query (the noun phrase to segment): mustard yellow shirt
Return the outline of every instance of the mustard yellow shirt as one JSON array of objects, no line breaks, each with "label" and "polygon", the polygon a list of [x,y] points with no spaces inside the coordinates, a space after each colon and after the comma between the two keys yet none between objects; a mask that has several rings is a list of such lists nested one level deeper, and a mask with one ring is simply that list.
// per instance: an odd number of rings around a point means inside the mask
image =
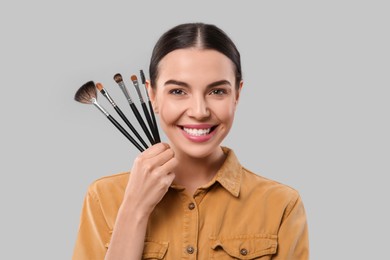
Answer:
[{"label": "mustard yellow shirt", "polygon": [[[308,230],[304,207],[298,192],[287,186],[259,176],[241,166],[233,151],[223,146],[227,157],[223,165],[211,182],[197,190],[193,196],[188,195],[183,188],[172,185],[162,200],[156,207],[149,219],[148,224],[143,255],[143,259],[245,259],[304,260],[309,259]],[[103,260],[109,244],[117,213],[122,201],[130,173],[123,173],[99,179],[91,184],[84,201],[78,235],[72,260]]]}]

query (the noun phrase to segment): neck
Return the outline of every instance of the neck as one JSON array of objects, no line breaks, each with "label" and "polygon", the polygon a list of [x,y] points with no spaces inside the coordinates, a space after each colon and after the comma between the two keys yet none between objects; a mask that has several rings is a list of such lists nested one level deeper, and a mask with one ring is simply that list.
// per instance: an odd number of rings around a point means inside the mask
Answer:
[{"label": "neck", "polygon": [[175,157],[179,160],[179,165],[175,169],[175,184],[185,187],[187,192],[192,195],[198,188],[206,184],[212,180],[219,169],[222,165],[226,157],[221,148],[216,151],[208,156],[203,158],[194,158],[187,155],[175,152]]}]

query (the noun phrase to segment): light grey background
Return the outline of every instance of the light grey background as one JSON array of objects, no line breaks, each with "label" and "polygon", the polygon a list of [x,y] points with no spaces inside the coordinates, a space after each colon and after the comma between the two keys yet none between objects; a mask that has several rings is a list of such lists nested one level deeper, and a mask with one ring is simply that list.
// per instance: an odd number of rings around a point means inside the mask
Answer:
[{"label": "light grey background", "polygon": [[[384,1],[121,1],[2,1],[0,5],[1,131],[1,182],[0,187],[2,259],[71,259],[83,198],[89,184],[99,177],[129,170],[138,151],[93,107],[73,101],[74,92],[89,79],[102,82],[126,113],[131,116],[130,109],[112,78],[119,71],[129,83],[130,75],[147,68],[152,48],[160,34],[178,23],[200,21],[217,24],[232,37],[241,52],[245,83],[234,126],[225,144],[236,151],[243,165],[257,173],[291,186],[300,191],[306,207],[309,225],[312,259],[383,259],[387,254],[390,215],[388,177],[390,173],[389,74],[390,63],[389,4]],[[117,118],[115,113],[104,99],[100,98],[102,104]]]}]

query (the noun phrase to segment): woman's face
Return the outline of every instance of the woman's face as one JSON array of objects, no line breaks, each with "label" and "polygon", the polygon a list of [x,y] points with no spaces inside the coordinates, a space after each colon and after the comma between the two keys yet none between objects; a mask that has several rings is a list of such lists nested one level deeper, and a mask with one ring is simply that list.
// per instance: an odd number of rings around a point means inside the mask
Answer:
[{"label": "woman's face", "polygon": [[220,144],[226,136],[231,128],[242,84],[237,88],[235,82],[234,66],[230,59],[216,50],[203,50],[194,48],[176,50],[169,53],[160,61],[158,75],[155,88],[149,92],[154,106],[155,112],[159,114],[161,126],[169,139],[172,146],[176,153],[183,153],[188,156],[196,158],[203,158],[215,152],[220,152]]}]

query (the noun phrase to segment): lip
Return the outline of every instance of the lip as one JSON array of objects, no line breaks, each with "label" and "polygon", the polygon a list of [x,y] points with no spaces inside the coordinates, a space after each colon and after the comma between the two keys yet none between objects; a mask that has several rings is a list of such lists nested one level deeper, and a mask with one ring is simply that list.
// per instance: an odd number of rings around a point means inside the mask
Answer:
[{"label": "lip", "polygon": [[187,125],[180,125],[181,128],[185,127],[183,128],[199,129],[205,129],[212,128],[212,127],[217,125],[207,124],[189,124]]},{"label": "lip", "polygon": [[[217,131],[218,125],[206,124],[192,124],[190,125],[179,125],[179,127],[183,135],[189,140],[193,142],[200,143],[206,142],[210,140],[216,133]],[[213,129],[209,134],[197,136],[191,135],[186,132],[183,128],[200,129],[204,129],[213,128]]]}]

